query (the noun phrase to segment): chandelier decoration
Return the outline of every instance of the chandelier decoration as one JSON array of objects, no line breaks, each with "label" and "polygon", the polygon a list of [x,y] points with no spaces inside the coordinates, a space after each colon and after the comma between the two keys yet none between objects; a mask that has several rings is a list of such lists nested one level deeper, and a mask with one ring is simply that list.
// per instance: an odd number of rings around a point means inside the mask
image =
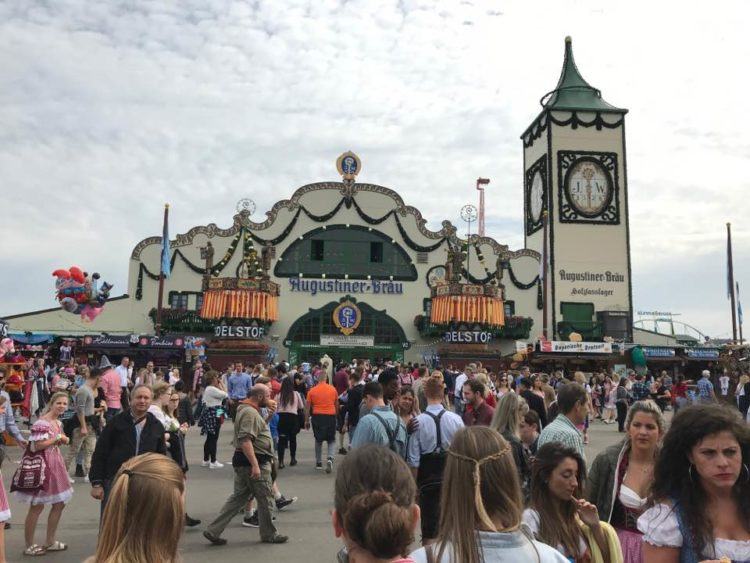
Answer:
[{"label": "chandelier decoration", "polygon": [[[469,272],[469,253],[471,237],[471,223],[477,219],[476,207],[470,205],[462,207],[461,216],[468,226],[468,238],[463,248],[449,242],[447,250],[448,255],[445,267],[445,278],[433,286],[431,294],[430,322],[437,325],[452,324],[479,324],[488,327],[498,328],[504,325],[504,310],[502,285],[469,283],[462,281],[462,272]],[[464,270],[464,260],[466,260],[466,266]]]},{"label": "chandelier decoration", "polygon": [[[215,278],[210,275],[213,269],[213,248],[210,242],[201,251],[201,257],[206,260],[206,265],[203,292],[203,302],[199,316],[205,319],[237,319],[256,320],[263,323],[270,323],[278,320],[279,285],[271,281],[268,273],[271,265],[271,249],[265,246],[260,254],[254,246],[252,238],[247,234],[246,229],[242,229],[242,241],[243,255],[236,277],[227,277]],[[249,216],[255,207],[250,200],[241,200],[238,205],[240,215]]]}]

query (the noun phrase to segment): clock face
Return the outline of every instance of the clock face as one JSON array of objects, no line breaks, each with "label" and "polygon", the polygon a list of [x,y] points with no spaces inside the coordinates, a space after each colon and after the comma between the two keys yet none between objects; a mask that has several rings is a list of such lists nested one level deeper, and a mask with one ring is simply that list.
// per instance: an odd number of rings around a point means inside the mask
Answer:
[{"label": "clock face", "polygon": [[596,217],[605,210],[612,198],[612,181],[608,171],[597,161],[587,158],[583,158],[576,161],[570,168],[566,176],[566,182],[565,186],[570,203],[580,215],[587,217]]},{"label": "clock face", "polygon": [[538,222],[541,218],[544,200],[544,186],[542,176],[540,171],[536,171],[533,177],[530,192],[529,202],[531,218],[533,222]]}]

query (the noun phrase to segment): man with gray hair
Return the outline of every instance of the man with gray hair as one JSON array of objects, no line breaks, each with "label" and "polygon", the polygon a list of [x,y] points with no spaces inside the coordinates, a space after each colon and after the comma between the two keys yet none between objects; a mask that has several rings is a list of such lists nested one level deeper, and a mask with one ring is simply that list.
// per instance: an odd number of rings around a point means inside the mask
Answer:
[{"label": "man with gray hair", "polygon": [[235,450],[232,462],[234,473],[234,490],[214,520],[202,534],[214,545],[225,545],[227,540],[220,537],[229,522],[255,497],[257,504],[261,542],[278,544],[287,542],[288,537],[278,533],[273,523],[272,516],[274,497],[272,489],[272,464],[274,456],[273,440],[267,423],[259,410],[270,405],[270,388],[263,384],[255,384],[248,393],[247,399],[241,402],[238,406],[234,423],[234,441]]}]

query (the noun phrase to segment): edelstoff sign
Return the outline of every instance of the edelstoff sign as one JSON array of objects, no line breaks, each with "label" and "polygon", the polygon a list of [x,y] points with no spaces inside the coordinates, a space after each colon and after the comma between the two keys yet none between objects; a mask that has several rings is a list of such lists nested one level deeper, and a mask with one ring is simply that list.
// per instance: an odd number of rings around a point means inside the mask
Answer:
[{"label": "edelstoff sign", "polygon": [[558,341],[540,341],[540,352],[563,353],[587,353],[612,354],[612,344],[608,342],[580,342]]},{"label": "edelstoff sign", "polygon": [[450,343],[473,343],[488,344],[492,339],[492,333],[484,331],[449,331],[444,334],[444,341]]},{"label": "edelstoff sign", "polygon": [[265,328],[258,326],[233,326],[221,325],[214,328],[214,336],[218,338],[231,338],[254,339],[260,339],[265,336]]},{"label": "edelstoff sign", "polygon": [[374,336],[368,336],[364,335],[360,336],[350,335],[351,336],[339,335],[321,335],[320,336],[320,345],[323,346],[350,347],[374,347]]}]

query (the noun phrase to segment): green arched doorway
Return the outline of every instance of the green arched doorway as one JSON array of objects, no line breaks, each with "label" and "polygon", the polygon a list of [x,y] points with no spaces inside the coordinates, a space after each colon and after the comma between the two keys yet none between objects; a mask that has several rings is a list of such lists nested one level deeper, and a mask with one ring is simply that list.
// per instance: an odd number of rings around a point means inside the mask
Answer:
[{"label": "green arched doorway", "polygon": [[[293,365],[303,362],[315,362],[326,354],[336,362],[349,362],[353,359],[388,360],[403,361],[405,350],[410,347],[402,326],[384,310],[378,310],[348,295],[337,301],[333,301],[318,309],[311,309],[295,321],[290,328],[283,343],[289,349],[289,362]],[[359,322],[349,335],[342,334],[342,329],[336,325],[334,314],[341,305],[349,302],[359,311]]]}]

